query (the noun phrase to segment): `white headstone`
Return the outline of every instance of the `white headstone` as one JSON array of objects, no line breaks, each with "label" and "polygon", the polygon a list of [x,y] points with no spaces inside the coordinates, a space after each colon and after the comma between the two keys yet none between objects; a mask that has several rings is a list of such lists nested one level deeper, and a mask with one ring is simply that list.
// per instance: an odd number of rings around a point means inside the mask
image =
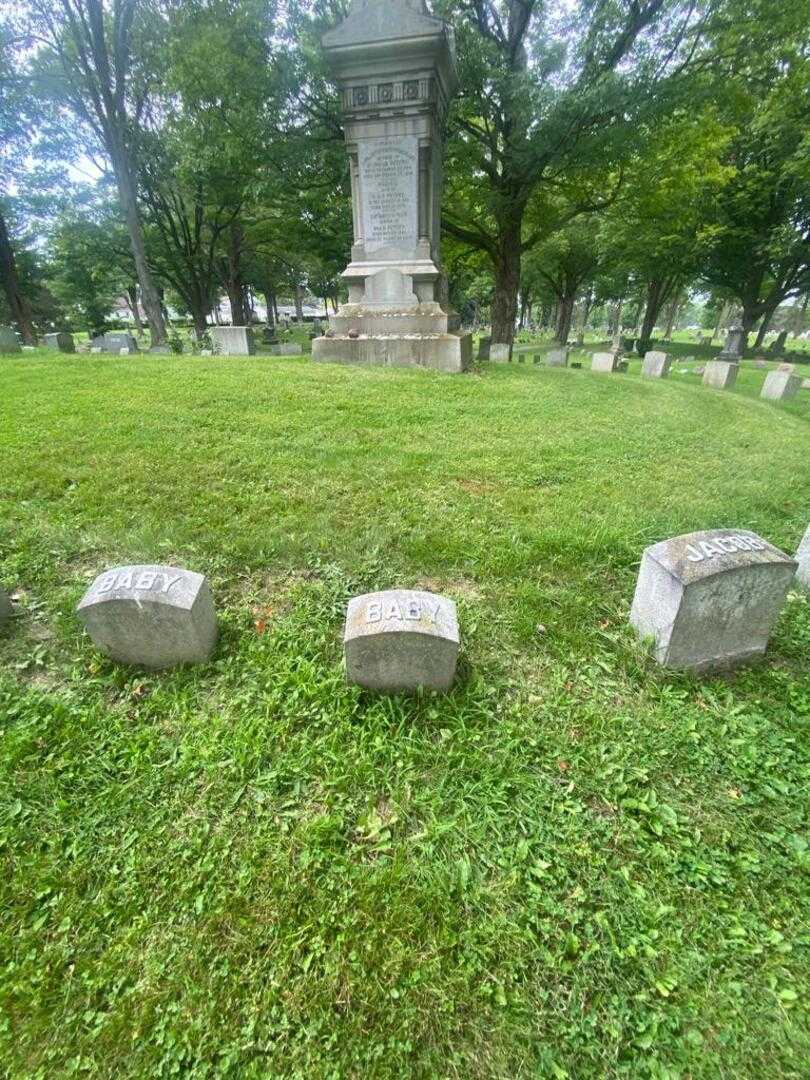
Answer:
[{"label": "white headstone", "polygon": [[419,689],[449,690],[454,680],[460,640],[456,607],[452,600],[432,593],[408,590],[393,590],[360,596],[351,600],[348,607],[344,636],[347,678],[350,683],[370,689],[389,692],[412,691]]},{"label": "white headstone", "polygon": [[248,356],[255,354],[255,342],[253,332],[250,328],[241,326],[221,326],[219,327],[210,327],[208,331],[216,353],[225,356]]},{"label": "white headstone", "polygon": [[667,353],[659,351],[648,351],[645,356],[642,368],[642,376],[649,378],[665,378],[669,376],[671,367],[671,359]]},{"label": "white headstone", "polygon": [[764,399],[779,402],[789,400],[797,395],[801,387],[802,380],[797,376],[788,372],[778,370],[770,372],[766,378],[760,396]]},{"label": "white headstone", "polygon": [[489,350],[489,359],[494,362],[508,362],[510,358],[510,345],[503,343],[491,343]]},{"label": "white headstone", "polygon": [[649,547],[644,551],[630,621],[642,638],[653,640],[655,659],[665,667],[700,671],[733,666],[763,655],[798,565],[793,559],[751,531],[713,530],[677,537]]},{"label": "white headstone", "polygon": [[799,586],[805,591],[810,593],[810,528],[809,526],[797,551],[798,569],[796,579]]},{"label": "white headstone", "polygon": [[209,659],[217,639],[217,625],[211,591],[205,576],[184,569],[158,565],[137,565],[113,568],[99,575],[87,591],[76,611],[97,647],[117,661],[155,669],[161,669],[187,663],[198,663]]},{"label": "white headstone", "polygon": [[707,362],[703,376],[703,385],[722,390],[734,389],[739,369],[739,363],[715,360]]},{"label": "white headstone", "polygon": [[619,361],[619,355],[613,352],[607,353],[594,353],[591,366],[592,372],[607,373],[614,373],[617,369]]},{"label": "white headstone", "polygon": [[419,141],[415,135],[396,135],[362,140],[358,146],[360,188],[363,193],[362,210],[363,237],[367,255],[385,252],[388,257],[409,256],[417,245],[418,237],[417,205]]},{"label": "white headstone", "polygon": [[560,348],[552,350],[548,353],[546,362],[548,367],[558,367],[567,368],[569,361],[569,348]]}]

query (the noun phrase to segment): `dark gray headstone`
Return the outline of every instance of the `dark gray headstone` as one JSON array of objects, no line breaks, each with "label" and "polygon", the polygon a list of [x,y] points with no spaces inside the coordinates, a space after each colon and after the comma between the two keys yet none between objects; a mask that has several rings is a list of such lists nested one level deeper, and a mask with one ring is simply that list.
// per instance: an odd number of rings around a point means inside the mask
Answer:
[{"label": "dark gray headstone", "polygon": [[412,691],[421,688],[447,691],[454,681],[460,640],[456,607],[452,600],[432,593],[408,590],[393,590],[355,597],[348,605],[344,636],[347,678],[350,683],[370,689],[389,692]]},{"label": "dark gray headstone", "polygon": [[58,350],[63,353],[75,353],[75,344],[72,334],[60,332],[60,333],[45,334],[43,340],[44,347]]},{"label": "dark gray headstone", "polygon": [[92,584],[78,606],[77,612],[97,647],[117,661],[159,670],[181,664],[203,662],[211,656],[217,640],[217,625],[211,590],[204,576],[187,570],[159,565],[138,565],[113,568],[101,574]]},{"label": "dark gray headstone", "polygon": [[486,361],[490,359],[491,337],[482,337],[479,341],[478,361]]},{"label": "dark gray headstone", "polygon": [[676,537],[648,548],[644,551],[630,621],[642,638],[653,640],[655,659],[665,667],[700,671],[734,666],[763,655],[798,565],[792,558],[751,531],[713,530]]},{"label": "dark gray headstone", "polygon": [[736,327],[729,330],[724,348],[716,359],[726,361],[737,362],[742,358],[745,336],[745,331],[740,327]]},{"label": "dark gray headstone", "polygon": [[118,333],[112,332],[93,339],[91,343],[91,350],[97,348],[104,352],[114,353],[120,355],[122,349],[128,349],[130,353],[137,353],[139,349],[136,339],[131,335],[127,333]]},{"label": "dark gray headstone", "polygon": [[21,352],[21,347],[16,333],[12,328],[4,326],[0,326],[0,353],[17,353]]}]

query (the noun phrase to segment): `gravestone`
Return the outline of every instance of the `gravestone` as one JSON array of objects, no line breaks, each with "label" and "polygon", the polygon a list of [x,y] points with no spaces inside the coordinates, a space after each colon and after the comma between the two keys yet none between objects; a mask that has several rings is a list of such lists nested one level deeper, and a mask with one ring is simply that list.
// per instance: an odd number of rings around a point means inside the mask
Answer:
[{"label": "gravestone", "polygon": [[11,327],[0,326],[0,353],[17,353],[21,352],[21,347],[15,331]]},{"label": "gravestone", "polygon": [[122,349],[127,349],[131,353],[139,353],[139,348],[138,343],[132,335],[125,333],[117,333],[111,332],[92,339],[91,344],[91,351],[97,349],[102,352],[116,353],[120,355]]},{"label": "gravestone", "polygon": [[773,355],[777,355],[785,350],[788,334],[788,330],[782,330],[769,347],[768,351]]},{"label": "gravestone", "polygon": [[776,370],[779,372],[787,373],[791,374],[795,372],[795,365],[791,363],[784,362],[779,364]]},{"label": "gravestone", "polygon": [[303,354],[303,347],[300,343],[290,342],[280,343],[269,346],[269,351],[271,355],[282,356],[298,356]]},{"label": "gravestone", "polygon": [[559,367],[568,368],[570,350],[566,348],[552,350],[547,354],[547,367]]},{"label": "gravestone", "polygon": [[35,346],[23,345],[21,348],[23,352],[29,353],[30,352],[35,352],[37,351]]},{"label": "gravestone", "polygon": [[658,351],[648,351],[645,356],[642,368],[642,376],[649,378],[665,378],[669,376],[672,362],[670,357],[667,353]]},{"label": "gravestone", "polygon": [[181,664],[203,662],[211,656],[217,639],[216,617],[210,588],[205,576],[183,569],[158,565],[138,565],[113,568],[98,576],[78,605],[77,612],[97,647],[115,660],[157,670]]},{"label": "gravestone", "polygon": [[429,14],[424,0],[352,0],[346,19],[323,37],[324,52],[340,94],[343,125],[350,166],[354,236],[350,263],[343,275],[350,297],[330,319],[331,336],[314,339],[312,360],[362,364],[417,365],[448,372],[465,372],[472,362],[472,335],[460,331],[460,317],[443,302],[440,250],[443,140],[448,107],[457,87],[453,41],[446,22]]},{"label": "gravestone", "polygon": [[249,327],[239,326],[221,326],[219,327],[210,327],[208,331],[213,345],[213,350],[217,355],[232,356],[247,356],[255,354],[255,342],[253,332]]},{"label": "gravestone", "polygon": [[213,350],[209,349],[204,349],[200,351],[200,357],[213,357]]},{"label": "gravestone", "polygon": [[737,362],[742,358],[744,343],[746,335],[742,327],[736,327],[729,330],[724,347],[717,357],[718,360],[725,361]]},{"label": "gravestone", "polygon": [[96,355],[101,354],[104,352],[103,348],[99,346],[91,346],[90,351],[91,353]]},{"label": "gravestone", "polygon": [[349,683],[375,690],[390,692],[413,691],[419,688],[448,690],[454,681],[460,640],[456,607],[452,600],[432,593],[408,590],[393,590],[363,595],[352,599],[348,606],[344,635],[347,676]]},{"label": "gravestone", "polygon": [[734,388],[739,370],[739,364],[735,362],[729,362],[717,360],[707,362],[703,376],[703,385],[722,390],[729,390]]},{"label": "gravestone", "polygon": [[594,353],[591,365],[591,371],[601,373],[613,373],[617,370],[617,366],[620,361],[620,354],[613,352],[607,352],[605,353]]},{"label": "gravestone", "polygon": [[492,362],[502,363],[510,361],[511,348],[510,345],[503,343],[491,343],[489,353],[489,357]]},{"label": "gravestone", "polygon": [[794,374],[780,370],[770,372],[766,378],[760,396],[764,399],[779,402],[789,400],[797,395],[801,387],[802,380]]},{"label": "gravestone", "polygon": [[174,351],[169,343],[165,343],[149,347],[148,353],[151,355],[173,355]]},{"label": "gravestone", "polygon": [[798,568],[796,578],[796,582],[805,592],[810,593],[810,526],[806,532],[800,545],[797,554]]},{"label": "gravestone", "polygon": [[798,563],[753,532],[729,530],[712,530],[676,537],[645,549],[629,621],[641,637],[653,639],[655,660],[666,667],[699,671],[734,666],[764,654]]},{"label": "gravestone", "polygon": [[75,352],[75,344],[72,334],[61,332],[55,333],[45,334],[43,340],[44,347],[57,350],[63,353],[69,353],[71,354]]},{"label": "gravestone", "polygon": [[479,342],[478,359],[480,361],[487,361],[490,359],[491,337],[482,337]]},{"label": "gravestone", "polygon": [[810,389],[810,379],[803,379],[801,385],[801,389],[804,390]]},{"label": "gravestone", "polygon": [[4,590],[0,588],[0,629],[13,616],[13,610],[11,602]]},{"label": "gravestone", "polygon": [[706,369],[706,365],[702,364],[695,367],[694,374],[702,377],[705,373]]}]

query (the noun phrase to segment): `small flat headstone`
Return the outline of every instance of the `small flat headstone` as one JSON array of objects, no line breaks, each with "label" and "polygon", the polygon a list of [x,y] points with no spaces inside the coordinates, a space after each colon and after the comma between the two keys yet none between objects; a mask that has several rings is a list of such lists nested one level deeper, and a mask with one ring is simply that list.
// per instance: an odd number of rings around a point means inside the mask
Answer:
[{"label": "small flat headstone", "polygon": [[564,368],[568,367],[570,350],[566,348],[552,350],[547,354],[547,367],[560,367]]},{"label": "small flat headstone", "polygon": [[779,402],[789,400],[797,395],[801,387],[801,379],[797,376],[786,371],[778,370],[769,373],[766,378],[760,396],[764,399]]},{"label": "small flat headstone", "polygon": [[602,353],[598,352],[593,355],[591,367],[591,371],[602,373],[613,373],[617,370],[617,366],[619,362],[619,354],[612,352],[606,352]]},{"label": "small flat headstone", "polygon": [[349,683],[369,689],[388,692],[416,691],[419,687],[441,691],[449,689],[454,681],[460,641],[456,606],[452,600],[429,592],[406,590],[392,590],[355,597],[348,605],[344,636],[347,677]]},{"label": "small flat headstone", "polygon": [[722,390],[729,390],[734,388],[739,370],[739,364],[734,362],[714,360],[707,363],[703,375],[703,385]]},{"label": "small flat headstone", "polygon": [[102,354],[104,350],[101,347],[97,346],[92,346],[90,350],[91,354]]},{"label": "small flat headstone", "polygon": [[17,353],[21,352],[21,347],[16,333],[12,328],[4,326],[0,326],[0,353]]},{"label": "small flat headstone", "polygon": [[669,376],[672,362],[670,357],[667,353],[659,351],[648,351],[645,356],[642,368],[642,376],[649,378],[665,378]]},{"label": "small flat headstone", "polygon": [[797,554],[798,568],[796,578],[796,582],[805,592],[810,593],[810,528],[809,526],[800,544]]},{"label": "small flat headstone", "polygon": [[152,346],[148,349],[148,353],[152,355],[173,355],[174,351],[169,343],[166,343],[158,345]]},{"label": "small flat headstone", "polygon": [[121,355],[121,349],[128,349],[130,353],[137,353],[139,349],[138,343],[134,337],[127,333],[117,333],[111,332],[92,339],[91,345],[94,351],[97,347],[101,352],[108,352]]},{"label": "small flat headstone", "polygon": [[157,670],[182,664],[204,662],[211,656],[217,640],[217,622],[210,588],[205,576],[187,570],[161,565],[137,565],[112,568],[98,576],[78,605],[77,612],[97,647],[115,660]]},{"label": "small flat headstone", "polygon": [[37,351],[35,346],[23,345],[22,348],[22,352],[32,353]]},{"label": "small flat headstone", "polygon": [[735,666],[764,654],[797,567],[795,560],[751,531],[711,530],[677,537],[649,547],[644,551],[630,620],[640,637],[654,641],[654,657],[664,667],[698,671]]},{"label": "small flat headstone", "polygon": [[2,628],[9,620],[12,616],[13,610],[11,602],[4,590],[0,589],[0,628]]},{"label": "small flat headstone", "polygon": [[297,356],[303,354],[303,346],[297,342],[278,343],[269,347],[269,351],[271,355],[282,356]]}]

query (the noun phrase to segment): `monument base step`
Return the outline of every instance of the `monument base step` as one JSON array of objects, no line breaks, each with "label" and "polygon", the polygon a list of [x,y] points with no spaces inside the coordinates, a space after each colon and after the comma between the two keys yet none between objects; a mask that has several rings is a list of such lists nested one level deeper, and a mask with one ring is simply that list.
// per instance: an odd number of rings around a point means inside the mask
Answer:
[{"label": "monument base step", "polygon": [[427,335],[410,335],[364,336],[353,338],[341,335],[317,338],[312,342],[312,357],[314,361],[361,365],[380,365],[396,367],[423,367],[447,373],[463,373],[471,368],[473,347],[472,335],[468,333],[439,333]]}]

